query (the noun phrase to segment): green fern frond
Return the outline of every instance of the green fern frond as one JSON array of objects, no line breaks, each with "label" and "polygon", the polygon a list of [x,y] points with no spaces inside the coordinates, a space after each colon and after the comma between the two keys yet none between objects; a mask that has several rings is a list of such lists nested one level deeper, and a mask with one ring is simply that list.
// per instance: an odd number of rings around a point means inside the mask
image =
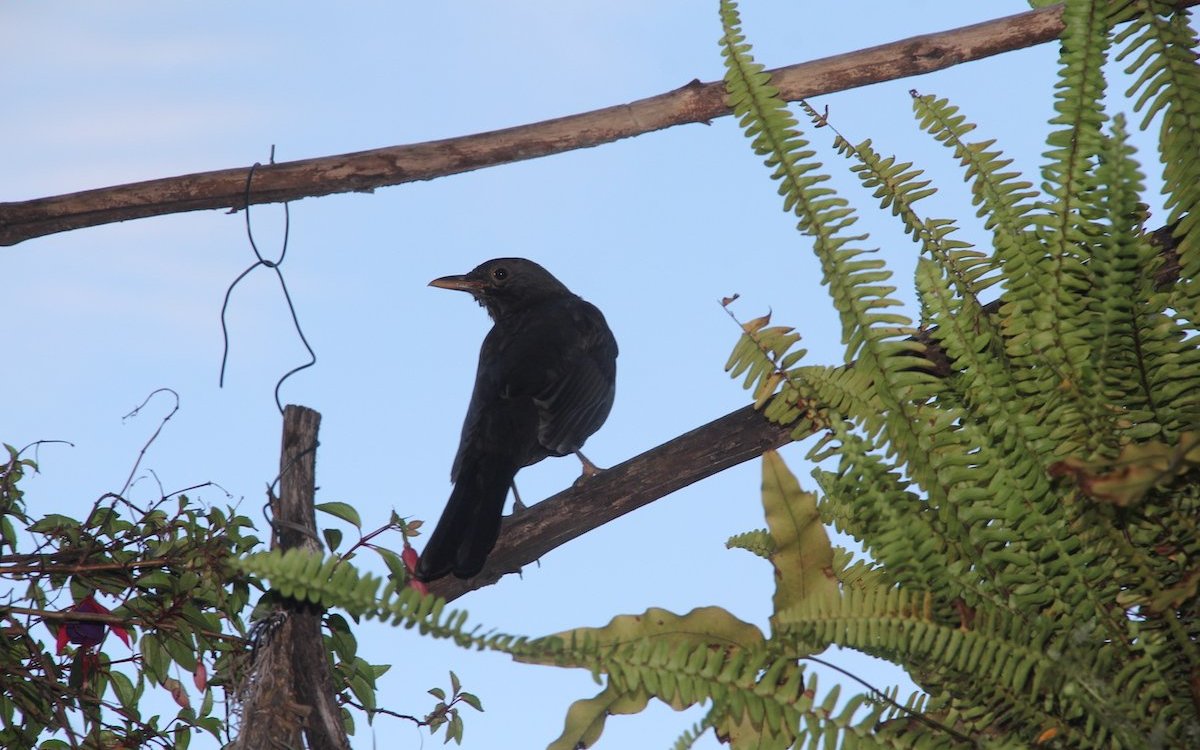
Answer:
[{"label": "green fern frond", "polygon": [[1177,294],[1176,306],[1184,310],[1194,325],[1200,325],[1200,285],[1196,281],[1200,274],[1200,234],[1196,231],[1200,213],[1200,115],[1200,67],[1197,63],[1198,38],[1187,11],[1166,0],[1140,0],[1126,4],[1133,21],[1115,37],[1115,43],[1126,45],[1117,55],[1118,61],[1133,57],[1125,72],[1137,77],[1126,96],[1137,96],[1134,109],[1143,113],[1142,129],[1148,127],[1153,118],[1161,114],[1160,148],[1169,224],[1174,225],[1179,244],[1181,284]]},{"label": "green fern frond", "polygon": [[[1054,455],[1055,444],[1048,429],[1035,422],[1037,407],[1014,390],[1012,375],[984,332],[964,328],[971,316],[961,314],[962,301],[952,296],[937,264],[923,258],[918,264],[917,286],[939,325],[932,333],[950,355],[956,375],[952,381],[962,392],[965,418],[956,433],[962,437],[962,463],[941,474],[958,521],[965,529],[969,547],[977,551],[973,563],[986,580],[1005,580],[1015,593],[1019,586],[1024,593],[1018,597],[1022,608],[1057,606],[1085,617],[1102,617],[1115,593],[1111,567],[1101,564],[1084,565],[1075,552],[1078,541],[1073,530],[1048,528],[1030,521],[1056,514],[1062,498],[1054,491],[1042,465]],[[1120,637],[1124,631],[1114,626],[1114,636]]]},{"label": "green fern frond", "polygon": [[357,618],[376,619],[409,629],[416,627],[422,633],[436,638],[449,639],[464,647],[510,651],[518,649],[526,639],[500,634],[479,635],[477,629],[465,631],[466,611],[446,610],[444,598],[423,595],[411,588],[396,589],[395,584],[370,573],[361,573],[338,555],[324,556],[298,548],[285,551],[275,550],[251,555],[233,563],[239,570],[265,579],[283,596],[329,608],[340,608]]},{"label": "green fern frond", "polygon": [[[910,746],[908,742],[899,743],[892,737],[878,731],[879,722],[886,710],[884,705],[871,703],[871,699],[861,694],[852,696],[838,712],[836,703],[839,696],[836,686],[828,695],[815,716],[807,717],[807,728],[798,736],[796,746],[817,750],[833,747],[850,748],[893,748]],[[947,745],[926,740],[927,747],[946,747]]]},{"label": "green fern frond", "polygon": [[[932,330],[934,338],[942,343],[951,359],[954,377],[940,382],[961,392],[962,398],[948,402],[939,395],[940,410],[958,414],[958,403],[978,411],[995,434],[990,436],[1001,444],[1016,443],[1013,450],[990,451],[987,441],[974,453],[975,441],[953,441],[953,436],[965,437],[963,431],[941,431],[929,444],[939,446],[941,451],[931,454],[950,505],[978,511],[982,519],[996,517],[988,511],[1003,512],[988,501],[1011,492],[1032,492],[1032,497],[1044,498],[1048,485],[1036,456],[1049,463],[1054,445],[1032,417],[1042,405],[1021,397],[1013,386],[1012,372],[1003,349],[1001,330],[979,304],[979,275],[990,271],[990,262],[979,262],[980,253],[964,249],[965,243],[950,244],[947,236],[953,223],[921,218],[911,201],[929,194],[923,183],[907,184],[919,173],[906,164],[896,165],[894,158],[882,158],[865,142],[854,147],[838,135],[838,149],[859,159],[854,169],[868,187],[877,187],[876,193],[903,221],[908,232],[921,244],[930,257],[918,263],[917,290],[932,319],[942,322]],[[963,524],[965,550],[980,550],[995,546],[979,538],[983,530],[976,525]],[[950,455],[973,456],[968,462],[957,461],[952,467],[939,457]],[[978,555],[974,561],[987,573],[986,558]],[[1005,551],[1010,556],[1022,555],[1011,545]],[[969,265],[960,264],[959,253],[966,253]],[[1007,419],[987,419],[1003,410]],[[997,491],[979,492],[986,486],[997,487]]]},{"label": "green fern frond", "polygon": [[704,733],[711,729],[711,725],[708,715],[691,727],[683,731],[672,746],[672,750],[691,750]]},{"label": "green fern frond", "polygon": [[793,439],[802,439],[832,421],[848,417],[863,425],[868,435],[874,436],[884,428],[883,406],[875,395],[873,380],[859,367],[794,366],[806,352],[802,349],[791,349],[801,338],[791,327],[768,325],[772,316],[768,314],[740,324],[743,331],[725,366],[731,377],[744,377],[743,386],[753,393],[755,407],[761,409],[765,417],[776,424],[791,426]]},{"label": "green fern frond", "polygon": [[[771,319],[771,313],[740,324],[745,335],[727,362],[725,369],[731,373],[731,377],[738,377],[754,364],[763,372],[752,371],[748,374],[744,388],[758,390],[755,380],[764,377],[782,358],[789,358],[786,364],[780,362],[779,368],[789,367],[804,355],[805,350],[792,351],[792,347],[799,342],[801,337],[793,328],[784,326],[768,327]],[[739,349],[756,350],[767,356],[763,358],[755,358]]]},{"label": "green fern frond", "polygon": [[848,361],[856,359],[860,349],[873,342],[866,330],[876,326],[903,326],[911,324],[906,317],[881,311],[901,304],[888,296],[894,288],[876,285],[890,277],[879,260],[857,260],[865,251],[847,247],[848,243],[863,239],[858,236],[847,237],[842,234],[856,219],[847,204],[828,184],[828,177],[818,172],[820,165],[812,160],[815,154],[799,131],[797,122],[771,85],[762,65],[754,61],[741,30],[735,3],[726,0],[720,5],[723,26],[722,53],[725,59],[727,100],[752,143],[755,153],[765,157],[767,166],[773,167],[772,178],[779,181],[785,209],[799,217],[799,230],[813,236],[816,253],[822,264],[824,278],[841,316]]},{"label": "green fern frond", "polygon": [[[930,333],[943,348],[955,374],[949,385],[961,393],[961,401],[976,422],[988,425],[993,443],[1003,451],[1015,453],[1018,460],[1030,463],[1013,469],[1020,475],[1041,475],[1041,467],[1051,461],[1055,447],[1049,439],[1049,430],[1037,423],[1038,404],[1032,402],[1015,388],[1012,367],[1004,352],[1001,334],[993,326],[978,323],[987,317],[976,300],[953,294],[941,267],[936,263],[923,259],[918,262],[916,278],[918,293],[938,324]],[[1021,491],[1044,492],[1049,483],[1043,480],[1021,481],[1017,486]]]},{"label": "green fern frond", "polygon": [[[828,415],[828,432],[811,452],[816,459],[839,457],[837,473],[818,472],[821,517],[861,540],[876,566],[855,568],[844,551],[832,556],[845,610],[837,623],[783,623],[773,645],[794,656],[835,642],[902,662],[930,695],[927,705],[939,720],[978,736],[1096,748],[1188,743],[1199,724],[1190,681],[1200,668],[1196,559],[1200,558],[1200,491],[1193,488],[1190,435],[1200,421],[1200,354],[1195,297],[1155,289],[1158,254],[1142,232],[1141,179],[1119,116],[1106,137],[1103,68],[1111,25],[1157,8],[1143,57],[1177,54],[1165,63],[1137,61],[1157,77],[1151,110],[1184,110],[1194,98],[1182,79],[1197,72],[1178,64],[1195,45],[1190,29],[1164,47],[1162,26],[1177,23],[1163,3],[1068,2],[1060,75],[1041,195],[1031,190],[990,141],[967,143],[972,126],[947,102],[917,96],[913,103],[924,128],[952,148],[967,172],[977,206],[994,238],[991,259],[954,240],[952,223],[922,217],[915,208],[931,187],[914,167],[837,136],[835,148],[859,162],[851,169],[926,251],[916,273],[925,337],[943,353],[936,382],[915,358],[922,345],[904,340],[912,328],[877,318],[893,299],[887,272],[855,246],[863,238],[845,236],[855,216],[827,185],[808,147],[741,38],[731,3],[722,4],[731,105],[779,183],[786,210],[795,212],[813,244],[840,316],[851,367],[780,367],[781,349],[747,343],[738,357],[759,359],[750,386],[784,393],[794,383]],[[930,591],[922,616],[896,617],[854,597],[898,588]],[[1175,160],[1191,177],[1176,180],[1177,200],[1195,202],[1197,147]],[[998,275],[1004,282],[1004,304],[994,313],[978,296]],[[1195,118],[1174,120],[1176,146],[1200,132]],[[1080,488],[1062,479],[1064,465],[1074,466]],[[809,601],[788,611],[820,609]]]},{"label": "green fern frond", "polygon": [[888,587],[896,584],[885,567],[870,559],[859,559],[856,554],[843,547],[835,547],[834,552],[835,557],[834,568],[835,575],[841,587],[867,588]]},{"label": "green fern frond", "polygon": [[1020,367],[1021,389],[1028,394],[1056,393],[1057,397],[1047,400],[1042,421],[1052,426],[1061,454],[1094,450],[1110,426],[1104,412],[1087,396],[1096,390],[1095,371],[1088,367],[1088,332],[1082,325],[1083,292],[1087,291],[1086,245],[1104,229],[1096,223],[1099,186],[1093,170],[1104,140],[1100,129],[1106,118],[1102,105],[1104,89],[1103,65],[1108,47],[1108,2],[1104,0],[1071,0],[1064,5],[1059,77],[1051,125],[1059,127],[1048,136],[1042,188],[1046,196],[1033,216],[1036,231],[1015,243],[1000,246],[997,255],[1005,281],[1006,299],[1000,313],[1008,334],[1005,346]]},{"label": "green fern frond", "polygon": [[822,491],[819,507],[823,519],[862,543],[871,557],[879,563],[893,580],[928,590],[943,590],[950,583],[944,573],[950,561],[945,544],[937,532],[938,525],[932,511],[918,495],[911,491],[895,466],[879,455],[864,437],[839,429],[839,465],[836,473],[816,470],[813,475]]},{"label": "green fern frond", "polygon": [[732,549],[736,548],[745,550],[765,559],[770,559],[775,550],[775,545],[767,529],[758,529],[731,536],[726,542],[726,549]]},{"label": "green fern frond", "polygon": [[1054,115],[1049,123],[1061,127],[1050,134],[1047,143],[1052,149],[1044,154],[1049,160],[1043,169],[1043,189],[1055,201],[1049,208],[1054,217],[1047,223],[1054,231],[1053,241],[1063,245],[1062,252],[1068,252],[1077,211],[1085,205],[1079,202],[1095,189],[1095,183],[1089,178],[1096,156],[1102,148],[1102,127],[1107,118],[1102,108],[1105,86],[1103,67],[1110,44],[1108,35],[1110,3],[1105,0],[1066,0],[1062,17],[1064,30],[1061,36],[1060,73],[1055,89]]},{"label": "green fern frond", "polygon": [[[884,157],[875,151],[869,139],[854,145],[835,129],[834,149],[857,162],[851,169],[880,202],[881,209],[891,209],[892,214],[901,220],[905,233],[921,246],[922,250],[949,271],[959,295],[976,299],[982,291],[998,280],[993,271],[990,257],[973,249],[970,244],[950,237],[958,228],[953,220],[922,217],[917,211],[914,204],[936,192],[928,179],[919,179],[925,172],[913,168],[912,162],[898,162],[895,156]],[[827,117],[821,115],[821,122],[830,128]],[[813,117],[817,114],[808,105],[804,105]]]},{"label": "green fern frond", "polygon": [[965,171],[964,178],[971,188],[973,205],[977,207],[976,216],[984,219],[984,228],[991,233],[997,250],[1003,245],[1018,243],[1030,230],[1032,222],[1030,215],[1034,209],[1033,199],[1039,195],[1018,171],[1005,171],[1013,162],[1005,158],[1000,150],[993,150],[995,139],[968,143],[965,137],[977,127],[947,100],[919,94],[915,90],[912,94],[914,112],[921,127],[951,149]]},{"label": "green fern frond", "polygon": [[[923,304],[938,324],[932,334],[946,350],[956,375],[951,385],[962,394],[962,404],[988,425],[1004,451],[1013,450],[1019,445],[1025,448],[1021,455],[1039,457],[1043,466],[1050,464],[1059,446],[1051,440],[1048,425],[1054,424],[1061,397],[1046,399],[1047,385],[1053,394],[1062,380],[1046,379],[1051,372],[1037,363],[1028,346],[1034,335],[1022,321],[1010,318],[1021,313],[1011,306],[1006,309],[1006,321],[984,310],[977,295],[968,294],[954,272],[945,274],[956,294],[950,294],[938,271],[929,266],[918,270],[918,290]],[[952,149],[963,167],[977,209],[992,237],[996,260],[1008,260],[1007,277],[1026,275],[1035,280],[1041,275],[1037,268],[1045,249],[1033,226],[1036,193],[1017,171],[1005,171],[1012,163],[993,147],[995,140],[968,142],[965,138],[976,128],[947,100],[913,93],[913,106],[921,127]],[[1042,293],[1025,282],[1012,296],[1023,295],[1035,299]],[[1010,337],[1019,356],[1015,362],[1009,355]],[[1027,466],[1021,473],[1029,474],[1035,470]],[[1035,307],[1041,303],[1031,301],[1025,305]]]},{"label": "green fern frond", "polygon": [[793,328],[780,326],[767,327],[772,315],[768,314],[742,324],[743,332],[724,368],[735,378],[745,374],[744,389],[752,390],[755,400],[755,408],[760,408],[775,392],[780,383],[788,378],[788,369],[806,353],[803,349],[792,351],[792,347],[800,340],[800,336]]},{"label": "green fern frond", "polygon": [[[1106,676],[1110,651],[1083,634],[1065,637],[1049,618],[1033,622],[989,609],[974,610],[969,626],[936,621],[933,616],[932,601],[927,595],[916,596],[899,589],[847,590],[841,600],[807,603],[779,615],[782,639],[796,638],[796,648],[804,649],[811,642],[834,642],[903,664],[919,678],[930,680],[928,687],[947,696],[951,705],[991,705],[986,721],[958,719],[972,732],[999,731],[1031,741],[1038,727],[1055,726],[1069,746],[1099,747],[1115,741],[1121,747],[1139,746],[1138,737],[1149,737],[1157,719],[1139,713],[1140,708],[1118,697]],[[1068,724],[1061,721],[1063,716],[1073,718]]]},{"label": "green fern frond", "polygon": [[[1131,409],[1143,405],[1163,427],[1167,439],[1175,439],[1184,431],[1195,428],[1200,422],[1200,335],[1187,333],[1177,320],[1167,314],[1166,296],[1160,293],[1151,298],[1151,303],[1141,311],[1137,343],[1141,346],[1137,385],[1143,385],[1143,379],[1151,394],[1151,398],[1145,398],[1140,394],[1128,394]],[[1140,437],[1139,433],[1133,431],[1132,436]]]},{"label": "green fern frond", "polygon": [[752,391],[755,399],[754,406],[762,411],[765,417],[776,424],[792,427],[793,438],[799,440],[813,433],[816,428],[828,419],[816,401],[812,390],[804,380],[802,370],[793,366],[806,354],[804,349],[791,349],[801,338],[791,327],[769,326],[770,313],[741,324],[743,332],[724,368],[734,377],[745,375],[744,387]]},{"label": "green fern frond", "polygon": [[803,382],[814,403],[819,404],[834,416],[853,420],[860,425],[869,437],[874,437],[883,430],[885,423],[882,413],[882,404],[875,393],[873,381],[861,370],[852,366],[802,366],[796,369],[797,378]]},{"label": "green fern frond", "polygon": [[943,417],[922,406],[940,387],[922,356],[924,347],[910,336],[915,332],[908,317],[885,311],[902,304],[892,296],[896,288],[885,284],[891,277],[879,258],[864,258],[866,251],[852,246],[865,238],[844,233],[856,220],[854,213],[829,185],[806,141],[799,133],[797,124],[760,65],[754,61],[740,29],[735,4],[726,0],[721,3],[723,28],[722,51],[725,58],[728,101],[759,155],[765,156],[784,197],[784,209],[797,214],[800,230],[812,236],[814,250],[822,266],[824,280],[840,315],[847,358],[871,380],[882,407],[890,447],[906,459],[913,476],[936,500],[941,491],[930,457],[937,454],[936,437],[945,425]]},{"label": "green fern frond", "polygon": [[1133,150],[1128,144],[1123,117],[1119,115],[1113,120],[1112,135],[1106,142],[1096,176],[1107,186],[1103,202],[1105,223],[1111,228],[1094,242],[1088,269],[1093,280],[1093,291],[1089,296],[1093,350],[1091,361],[1099,376],[1102,397],[1120,411],[1119,428],[1109,439],[1107,455],[1115,455],[1120,443],[1131,438],[1144,439],[1157,436],[1166,420],[1155,402],[1155,392],[1146,376],[1148,371],[1156,369],[1154,345],[1148,353],[1139,338],[1153,326],[1146,326],[1145,312],[1154,293],[1152,278],[1161,258],[1142,233],[1140,198],[1143,187],[1142,176],[1132,158]]}]

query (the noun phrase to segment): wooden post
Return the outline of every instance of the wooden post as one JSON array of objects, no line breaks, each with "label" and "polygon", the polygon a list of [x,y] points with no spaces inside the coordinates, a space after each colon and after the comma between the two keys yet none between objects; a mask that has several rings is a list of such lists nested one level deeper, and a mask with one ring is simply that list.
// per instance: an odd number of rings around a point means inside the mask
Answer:
[{"label": "wooden post", "polygon": [[[312,750],[351,750],[344,730],[322,635],[322,610],[306,603],[283,598],[273,619],[277,622],[262,638],[254,654],[253,672],[242,691],[243,696],[240,734],[232,746],[238,750],[280,747],[306,747]],[[271,498],[272,522],[272,548],[322,550],[315,519],[315,465],[320,413],[302,406],[289,405],[285,408],[280,468],[280,496]]]}]

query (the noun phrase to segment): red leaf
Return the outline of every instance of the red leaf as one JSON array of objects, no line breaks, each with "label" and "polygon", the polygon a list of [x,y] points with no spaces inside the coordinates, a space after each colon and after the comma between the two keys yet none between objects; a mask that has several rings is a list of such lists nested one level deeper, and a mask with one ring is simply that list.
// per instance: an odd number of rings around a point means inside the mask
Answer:
[{"label": "red leaf", "polygon": [[73,606],[71,610],[85,613],[104,614],[110,614],[109,610],[95,600],[93,594],[88,594],[85,598]]},{"label": "red leaf", "polygon": [[117,625],[113,625],[111,628],[112,632],[128,647],[132,648],[130,637],[127,631],[124,627]]}]

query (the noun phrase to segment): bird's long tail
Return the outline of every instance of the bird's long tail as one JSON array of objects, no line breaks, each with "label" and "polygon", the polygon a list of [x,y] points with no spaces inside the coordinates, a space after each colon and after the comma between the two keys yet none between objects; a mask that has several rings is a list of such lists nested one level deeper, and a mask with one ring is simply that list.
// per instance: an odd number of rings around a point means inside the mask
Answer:
[{"label": "bird's long tail", "polygon": [[461,466],[457,481],[438,523],[424,548],[415,573],[418,579],[427,582],[440,578],[452,572],[456,577],[466,579],[478,574],[497,541],[505,500],[518,468],[510,457],[484,454],[467,461]]}]

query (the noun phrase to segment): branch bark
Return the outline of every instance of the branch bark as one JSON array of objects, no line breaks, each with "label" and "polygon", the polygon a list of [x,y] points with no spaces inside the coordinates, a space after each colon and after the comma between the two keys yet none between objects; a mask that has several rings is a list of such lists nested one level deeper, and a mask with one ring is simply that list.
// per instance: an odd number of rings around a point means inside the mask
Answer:
[{"label": "branch bark", "polygon": [[[13,245],[34,237],[139,218],[205,209],[241,209],[250,204],[271,203],[343,192],[363,191],[595,146],[681,124],[707,122],[728,114],[723,83],[694,80],[677,90],[625,104],[512,128],[435,141],[261,166],[254,168],[242,167],[164,178],[18,202],[0,203],[0,245]],[[1061,4],[973,25],[916,37],[769,71],[782,96],[790,101],[921,74],[1054,40],[1062,29]],[[1196,5],[1200,0],[1185,0],[1180,7]]]}]

